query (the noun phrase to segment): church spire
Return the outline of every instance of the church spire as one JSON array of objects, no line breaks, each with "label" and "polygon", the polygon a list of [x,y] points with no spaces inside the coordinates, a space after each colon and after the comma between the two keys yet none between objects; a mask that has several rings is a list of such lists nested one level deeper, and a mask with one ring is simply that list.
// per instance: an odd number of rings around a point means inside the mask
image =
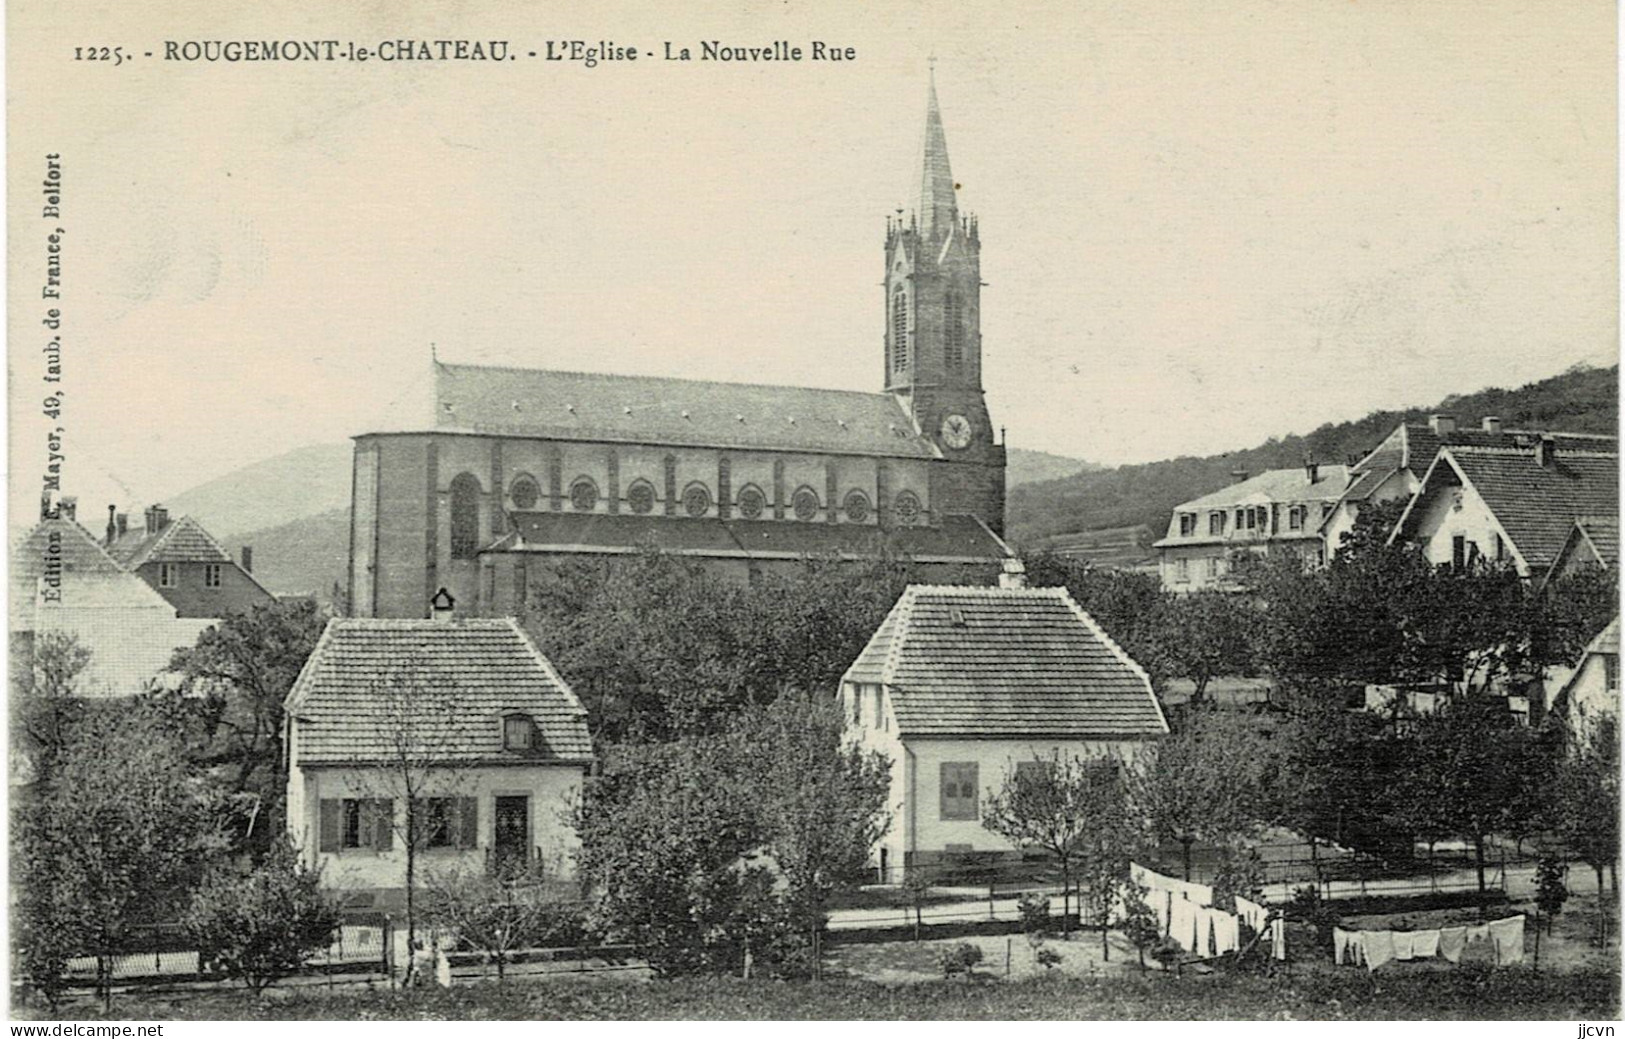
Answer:
[{"label": "church spire", "polygon": [[933,59],[931,69],[923,153],[923,169],[918,213],[920,234],[927,239],[949,232],[957,221],[955,184],[951,171],[935,85]]}]

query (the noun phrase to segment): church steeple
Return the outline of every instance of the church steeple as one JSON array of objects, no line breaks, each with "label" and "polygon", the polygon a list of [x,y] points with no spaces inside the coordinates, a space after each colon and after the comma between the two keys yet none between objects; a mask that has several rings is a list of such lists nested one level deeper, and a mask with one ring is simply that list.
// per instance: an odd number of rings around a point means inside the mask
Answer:
[{"label": "church steeple", "polygon": [[927,239],[950,232],[957,222],[956,194],[935,85],[933,63],[928,91],[928,103],[923,147],[922,178],[918,208],[919,231]]}]

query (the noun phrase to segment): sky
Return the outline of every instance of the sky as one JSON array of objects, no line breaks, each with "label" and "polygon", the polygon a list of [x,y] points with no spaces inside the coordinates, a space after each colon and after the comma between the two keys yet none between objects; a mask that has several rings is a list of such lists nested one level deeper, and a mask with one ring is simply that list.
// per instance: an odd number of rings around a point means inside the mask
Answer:
[{"label": "sky", "polygon": [[[878,390],[881,381],[884,220],[915,193],[931,55],[962,209],[981,218],[984,371],[989,407],[1011,444],[1111,464],[1216,452],[1489,385],[1512,386],[1618,356],[1615,9],[1602,2],[1421,4],[1406,0],[925,3],[363,3],[339,13],[318,2],[275,0],[236,12],[176,4],[71,5],[15,0],[8,5],[11,497],[14,518],[35,507],[48,425],[64,426],[66,490],[90,502],[148,503],[266,457],[389,424],[390,404],[427,373],[431,348],[448,361]],[[521,58],[508,62],[166,63],[165,41],[504,39]],[[855,46],[855,61],[741,64],[661,61],[665,42],[697,51],[700,42]],[[591,67],[524,56],[569,38],[635,46],[646,55]],[[62,228],[62,329],[42,327],[46,234]],[[42,346],[63,335],[63,417],[42,419]],[[62,216],[40,213],[46,153],[61,155]],[[73,46],[101,42],[137,56],[121,65],[73,60]]]}]

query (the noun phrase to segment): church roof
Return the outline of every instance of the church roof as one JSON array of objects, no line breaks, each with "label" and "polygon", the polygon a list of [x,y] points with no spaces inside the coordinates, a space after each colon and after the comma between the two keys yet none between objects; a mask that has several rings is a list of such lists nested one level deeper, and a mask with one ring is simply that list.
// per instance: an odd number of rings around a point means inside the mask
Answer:
[{"label": "church roof", "polygon": [[873,525],[680,518],[579,513],[525,512],[512,514],[516,530],[488,550],[533,553],[627,553],[646,547],[683,555],[756,559],[794,559],[832,554],[857,558],[905,557],[922,562],[1002,561],[1009,553],[1001,541],[974,516],[945,516],[939,526],[881,528]]},{"label": "church roof", "polygon": [[992,588],[915,585],[907,589],[842,680],[888,685],[900,736],[1073,739],[1160,736],[1168,729],[1145,672],[1117,646],[1062,588]]},{"label": "church roof", "polygon": [[501,717],[512,712],[531,716],[540,740],[531,755],[542,762],[585,762],[593,755],[583,707],[566,682],[513,619],[419,620],[332,619],[284,702],[286,710],[301,722],[294,745],[297,764],[385,763],[391,755],[391,733],[404,731],[394,717],[413,700],[390,697],[386,683],[410,673],[424,691],[421,716],[414,719],[423,742],[445,760],[466,764],[522,760],[504,749]]},{"label": "church roof", "polygon": [[779,450],[931,459],[939,454],[931,440],[917,431],[905,406],[892,395],[839,390],[437,363],[435,367],[435,428],[519,436],[696,447]]}]

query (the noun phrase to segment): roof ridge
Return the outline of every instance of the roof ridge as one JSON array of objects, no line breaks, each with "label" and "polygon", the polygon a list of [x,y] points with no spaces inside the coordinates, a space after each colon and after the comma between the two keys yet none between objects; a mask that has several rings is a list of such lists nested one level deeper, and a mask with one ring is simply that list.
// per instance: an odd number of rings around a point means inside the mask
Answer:
[{"label": "roof ridge", "polygon": [[793,390],[807,392],[839,394],[868,398],[877,398],[895,401],[893,394],[882,392],[763,383],[744,382],[716,379],[698,379],[660,375],[634,375],[578,371],[550,368],[535,368],[512,365],[490,365],[436,362],[440,367],[449,371],[460,368],[487,371],[521,372],[608,381],[676,383],[693,386],[724,386],[754,389]]},{"label": "roof ridge", "polygon": [[905,641],[912,616],[916,590],[915,585],[906,588],[893,609],[897,614],[897,620],[887,650],[887,655],[881,670],[882,684],[893,685],[896,670],[900,660],[902,646]]},{"label": "roof ridge", "polygon": [[516,634],[521,643],[562,693],[575,711],[578,717],[585,718],[588,713],[584,706],[571,687],[515,617],[503,618]]}]

